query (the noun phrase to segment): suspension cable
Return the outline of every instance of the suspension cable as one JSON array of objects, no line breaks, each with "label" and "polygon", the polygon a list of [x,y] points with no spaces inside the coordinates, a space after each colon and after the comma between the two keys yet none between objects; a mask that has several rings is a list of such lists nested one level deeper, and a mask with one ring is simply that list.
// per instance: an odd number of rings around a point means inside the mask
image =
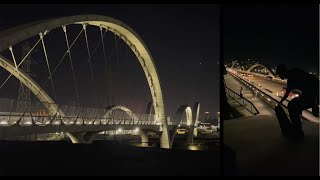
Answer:
[{"label": "suspension cable", "polygon": [[[64,60],[66,55],[68,54],[69,50],[69,48],[62,57],[59,62],[51,73],[47,80],[46,80],[44,84],[46,84],[47,83],[49,79],[51,79],[53,75],[61,64],[63,60]],[[75,43],[78,39],[84,30],[82,28],[81,30],[73,41],[71,45],[70,46],[70,50],[74,45]],[[102,41],[100,39],[100,41],[95,48],[91,55],[91,56],[95,53],[98,48],[98,47]],[[105,33],[106,35],[106,31],[103,35],[103,37]]]},{"label": "suspension cable", "polygon": [[62,27],[64,32],[67,46],[68,50],[67,53],[68,51],[70,62],[70,64],[72,71],[74,83],[76,94],[77,99],[79,106],[80,104],[80,99],[77,86],[75,75],[73,66],[71,53],[68,39],[66,26],[64,26]]},{"label": "suspension cable", "polygon": [[[10,46],[9,49],[11,53],[12,57],[14,61],[15,66],[16,70],[17,68],[16,60],[14,55],[12,46]],[[11,77],[12,75],[11,73],[3,83],[0,88],[1,89],[7,82]]]},{"label": "suspension cable", "polygon": [[86,28],[87,25],[85,24],[83,24],[83,26],[85,37],[87,48],[88,56],[88,60],[90,67],[91,73],[91,77],[93,81],[94,79],[93,71],[92,67],[91,58],[89,46],[88,42],[88,38]]},{"label": "suspension cable", "polygon": [[[19,68],[20,66],[25,60],[34,49],[40,42],[41,40],[40,38],[37,42],[30,50],[25,56],[22,60],[18,65]],[[46,35],[46,34],[45,33],[45,35]]]},{"label": "suspension cable", "polygon": [[115,41],[116,51],[116,61],[118,65],[119,61],[118,49],[117,36],[118,35],[114,34],[115,39],[114,37]]},{"label": "suspension cable", "polygon": [[[92,62],[91,60],[92,56],[96,51],[101,43],[101,41],[103,45],[104,44],[103,39],[100,40],[92,53],[91,55],[90,52],[90,51],[88,39],[86,28],[87,24],[83,24],[83,28],[85,33],[85,38],[87,47],[88,55],[88,59],[90,67],[91,73],[92,82],[94,83],[94,76],[92,66]],[[99,104],[98,101],[97,90],[95,86],[93,86],[93,94],[95,95],[96,99],[96,103]],[[106,33],[105,31],[104,35]]]},{"label": "suspension cable", "polygon": [[[100,25],[100,32],[102,44],[103,49],[103,53],[105,62],[105,68],[107,65],[107,59],[105,49],[104,39],[103,41],[104,37],[104,36],[102,32],[103,29]],[[105,33],[105,35],[107,31],[106,29]]]},{"label": "suspension cable", "polygon": [[[106,84],[106,88],[108,88],[108,84],[107,69],[107,58],[105,49],[104,36],[102,32],[103,29],[100,25],[100,32],[102,43],[103,52],[104,58],[105,68],[104,66],[104,71],[106,74],[106,82],[105,80]],[[107,95],[106,102],[108,101],[108,97]],[[106,35],[107,31],[107,29],[105,32]]]},{"label": "suspension cable", "polygon": [[[68,54],[69,50],[69,48],[62,57],[59,62],[56,66],[52,72],[53,75],[57,69],[60,65],[61,63],[64,59],[67,54]],[[70,46],[70,50],[72,48],[75,43],[82,33],[83,31],[83,29],[82,29],[77,36]]]},{"label": "suspension cable", "polygon": [[11,53],[11,55],[13,59],[15,67],[17,70],[17,65],[15,55],[14,55],[12,46],[10,46],[9,49]]},{"label": "suspension cable", "polygon": [[[100,39],[96,46],[92,52],[90,56],[91,57],[94,55],[98,48],[101,43],[104,44],[103,39]],[[105,33],[106,35],[106,32],[104,32],[103,37]]]},{"label": "suspension cable", "polygon": [[[40,38],[35,44],[25,56],[22,60],[16,67],[17,70],[20,66],[25,60],[34,49],[39,43],[41,40]],[[6,84],[8,80],[12,77],[12,72],[2,84],[0,87],[0,89]]]},{"label": "suspension cable", "polygon": [[46,31],[43,35],[43,33],[39,33],[40,38],[41,38],[43,49],[45,55],[48,71],[50,76],[49,76],[50,78],[53,91],[54,97],[56,100],[56,95],[55,88],[52,75],[51,72],[50,66],[48,58],[47,52],[43,38],[44,34],[46,34]]},{"label": "suspension cable", "polygon": [[[117,69],[119,65],[119,57],[118,48],[118,44],[117,39],[118,41],[116,33],[114,31],[115,48],[116,57],[116,64],[115,68]],[[119,99],[114,97],[116,96],[114,96],[110,95],[112,96],[111,98],[113,99],[113,103],[117,103],[115,102]],[[116,82],[112,84],[117,87],[118,87],[117,85],[119,84]],[[119,103],[121,102],[119,101],[118,101]]]}]

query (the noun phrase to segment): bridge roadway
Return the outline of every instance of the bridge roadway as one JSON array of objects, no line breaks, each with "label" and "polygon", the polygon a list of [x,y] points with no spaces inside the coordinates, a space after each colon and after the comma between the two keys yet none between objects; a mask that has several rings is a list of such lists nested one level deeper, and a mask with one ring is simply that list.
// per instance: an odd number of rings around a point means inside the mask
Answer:
[{"label": "bridge roadway", "polygon": [[[61,116],[56,114],[51,115],[44,111],[37,111],[43,106],[33,105],[25,110],[25,112],[19,112],[11,111],[13,102],[15,102],[12,99],[9,107],[4,107],[0,115],[0,139],[3,139],[28,135],[55,133],[64,133],[70,138],[73,143],[92,143],[98,133],[105,131],[116,130],[135,130],[135,134],[140,135],[142,144],[149,143],[149,133],[155,134],[159,135],[161,143],[161,137],[164,132],[164,124],[159,121],[159,117],[151,113],[147,107],[147,114],[134,113],[126,107],[120,105],[108,107],[107,109],[99,109],[58,105],[60,106],[67,115]],[[173,122],[169,116],[165,125],[167,128],[169,135],[169,144],[171,149],[176,135],[176,131],[179,125],[184,128],[188,129],[188,137],[187,142],[192,142],[193,137],[197,137],[197,128],[200,103],[196,102],[194,108],[195,113],[193,115],[191,108],[187,105],[182,105],[177,111]],[[182,121],[183,117],[183,114],[186,114],[186,122]]]},{"label": "bridge roadway", "polygon": [[[123,130],[134,130],[138,128],[139,130],[144,131],[152,131],[160,133],[161,132],[160,127],[160,125],[141,122],[142,123],[128,124],[130,123],[108,124],[90,124],[92,125],[87,124],[79,125],[75,124],[71,125],[62,124],[58,125],[50,124],[44,126],[34,125],[36,124],[24,126],[20,125],[4,126],[0,126],[0,139],[4,139],[10,137],[15,137],[28,135],[35,134],[44,134],[60,132],[69,133],[92,132],[96,132],[98,133],[104,131],[114,130],[118,130],[120,128]],[[172,129],[174,126],[171,125],[169,129]]]},{"label": "bridge roadway", "polygon": [[[279,103],[283,95],[283,93],[281,93],[282,88],[286,86],[286,82],[285,81],[281,81],[277,79],[271,80],[261,75],[257,75],[253,73],[248,73],[246,74],[241,71],[235,75],[253,85],[259,90],[265,94],[266,94],[274,99]],[[306,119],[313,122],[319,122],[319,118],[315,117],[311,114],[311,108],[307,110],[303,111],[302,116]],[[293,97],[288,97],[283,103],[286,108],[289,102]]]},{"label": "bridge roadway", "polygon": [[[70,138],[73,143],[92,143],[98,133],[105,131],[116,130],[136,130],[136,134],[141,135],[141,142],[146,144],[149,140],[148,137],[148,133],[151,132],[158,134],[160,137],[163,132],[162,124],[153,117],[156,117],[149,114],[140,114],[140,116],[131,116],[134,118],[125,118],[122,116],[109,116],[102,118],[92,118],[72,116],[73,117],[66,117],[38,116],[19,113],[12,113],[0,112],[0,139],[30,135],[40,134],[59,133],[63,132]],[[178,125],[188,128],[191,127],[185,122],[175,123],[170,121],[168,124],[168,129],[171,135],[171,143],[173,143]]]}]

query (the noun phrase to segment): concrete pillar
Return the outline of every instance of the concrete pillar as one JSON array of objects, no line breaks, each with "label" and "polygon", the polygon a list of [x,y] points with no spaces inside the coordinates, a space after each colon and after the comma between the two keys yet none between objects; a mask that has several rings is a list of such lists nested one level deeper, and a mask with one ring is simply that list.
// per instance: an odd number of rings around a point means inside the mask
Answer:
[{"label": "concrete pillar", "polygon": [[136,133],[139,134],[141,137],[141,145],[144,146],[148,146],[149,140],[148,135],[148,131],[146,130],[140,130]]},{"label": "concrete pillar", "polygon": [[197,137],[198,133],[197,127],[195,127],[193,131],[193,136],[196,137]]},{"label": "concrete pillar", "polygon": [[160,136],[160,148],[169,149],[173,148],[172,147],[172,143],[170,143],[170,139],[168,127],[167,121],[161,121],[163,122],[160,128],[160,131],[162,131],[162,134]]},{"label": "concrete pillar", "polygon": [[73,144],[91,144],[96,136],[97,134],[97,132],[77,132],[75,133],[66,133],[66,134],[71,140]]},{"label": "concrete pillar", "polygon": [[194,141],[193,137],[194,139],[194,128],[195,130],[194,125],[191,125],[188,130],[188,134],[187,141],[188,144],[193,144],[193,139]]}]

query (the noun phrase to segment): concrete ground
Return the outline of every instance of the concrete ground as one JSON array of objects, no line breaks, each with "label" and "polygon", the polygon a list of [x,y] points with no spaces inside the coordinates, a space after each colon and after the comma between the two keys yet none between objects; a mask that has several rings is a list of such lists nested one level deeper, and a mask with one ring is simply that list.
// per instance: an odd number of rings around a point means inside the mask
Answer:
[{"label": "concrete ground", "polygon": [[[232,151],[235,156],[235,162],[233,157],[229,158],[224,156],[225,161],[225,167],[234,167],[235,170],[225,172],[230,175],[312,175],[319,176],[319,123],[316,123],[308,121],[303,121],[303,126],[305,134],[305,140],[299,143],[295,143],[290,141],[281,135],[281,131],[274,110],[272,109],[259,98],[253,99],[254,94],[236,79],[230,75],[226,75],[225,78],[226,86],[238,93],[241,86],[245,89],[244,97],[251,101],[256,107],[259,110],[260,114],[254,116],[237,104],[229,100],[229,104],[245,116],[245,117],[224,121],[224,144]],[[232,155],[232,153],[227,153],[225,156]],[[229,162],[231,166],[227,166]]]},{"label": "concrete ground", "polygon": [[285,138],[281,134],[277,119],[273,116],[263,115],[257,115],[255,116],[247,117],[226,121],[224,123],[224,143],[234,151],[236,155],[236,175],[314,175],[319,176],[319,124],[314,123],[307,121],[303,121],[303,125],[305,134],[305,138],[303,142],[298,143],[290,142]]}]

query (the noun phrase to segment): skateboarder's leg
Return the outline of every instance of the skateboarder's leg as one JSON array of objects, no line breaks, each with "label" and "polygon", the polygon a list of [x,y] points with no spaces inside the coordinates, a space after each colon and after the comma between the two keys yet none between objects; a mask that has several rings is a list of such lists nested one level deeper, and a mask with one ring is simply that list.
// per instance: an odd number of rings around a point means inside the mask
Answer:
[{"label": "skateboarder's leg", "polygon": [[277,106],[276,105],[275,110],[277,117],[282,133],[285,137],[291,137],[292,135],[292,127],[291,123],[282,107],[281,106]]},{"label": "skateboarder's leg", "polygon": [[292,129],[297,136],[303,136],[304,134],[302,128],[301,120],[300,116],[302,115],[302,106],[299,98],[295,98],[291,100],[288,105],[289,114],[292,124]]},{"label": "skateboarder's leg", "polygon": [[319,109],[318,105],[314,105],[312,108],[312,113],[315,117],[319,117]]}]

